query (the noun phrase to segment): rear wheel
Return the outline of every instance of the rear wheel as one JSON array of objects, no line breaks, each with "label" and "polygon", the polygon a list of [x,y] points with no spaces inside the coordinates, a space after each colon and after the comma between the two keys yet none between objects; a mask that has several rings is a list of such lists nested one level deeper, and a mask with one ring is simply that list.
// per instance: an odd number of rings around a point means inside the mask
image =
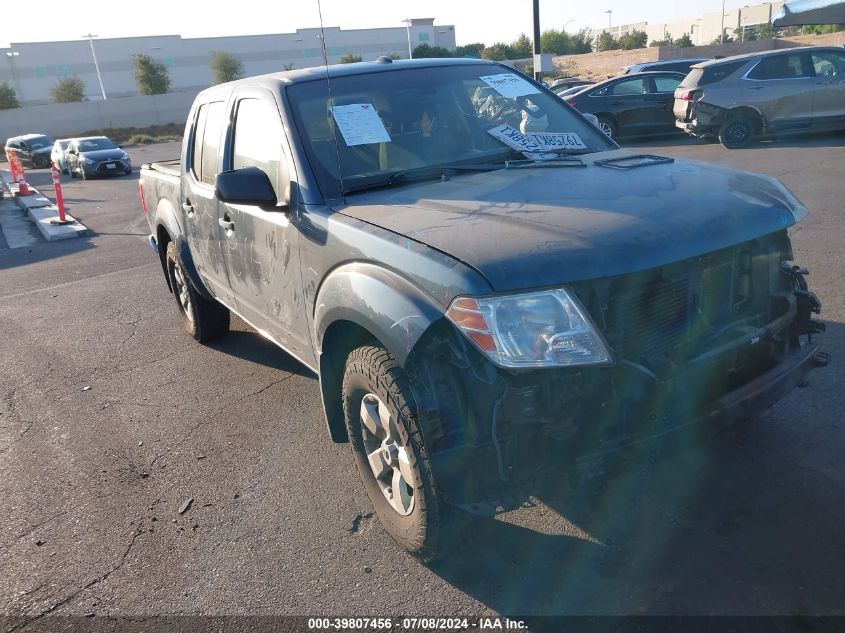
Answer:
[{"label": "rear wheel", "polygon": [[751,118],[743,116],[739,116],[728,120],[722,124],[718,134],[718,139],[723,146],[729,149],[737,149],[746,147],[752,143],[756,132],[756,124]]},{"label": "rear wheel", "polygon": [[228,309],[217,301],[205,299],[196,290],[185,272],[174,243],[170,242],[167,247],[166,254],[167,272],[183,325],[186,331],[197,341],[203,343],[215,340],[228,333],[230,325],[230,313]]},{"label": "rear wheel", "polygon": [[412,555],[424,562],[431,561],[443,552],[445,539],[443,530],[447,509],[435,487],[408,380],[402,368],[383,347],[372,343],[353,350],[346,360],[342,393],[345,421],[356,465],[363,483],[381,523],[395,541]]},{"label": "rear wheel", "polygon": [[615,139],[618,134],[618,127],[616,123],[611,118],[604,116],[598,116],[598,126],[600,130],[606,134],[609,138]]}]

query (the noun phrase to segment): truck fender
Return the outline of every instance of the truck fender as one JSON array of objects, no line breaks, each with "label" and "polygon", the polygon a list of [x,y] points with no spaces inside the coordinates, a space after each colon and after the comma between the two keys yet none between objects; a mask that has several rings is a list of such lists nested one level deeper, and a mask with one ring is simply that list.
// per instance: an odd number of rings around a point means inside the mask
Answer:
[{"label": "truck fender", "polygon": [[166,242],[162,239],[161,230],[166,232],[168,239],[174,243],[183,269],[188,276],[194,287],[203,298],[210,300],[214,299],[213,295],[206,288],[199,275],[188,246],[188,241],[179,223],[177,215],[170,202],[166,199],[162,199],[159,203],[156,212],[156,224],[159,229],[157,237],[159,255],[162,267],[168,286],[172,290],[166,264]]},{"label": "truck fender", "polygon": [[[341,399],[343,365],[346,355],[366,338],[375,338],[385,347],[399,364],[404,366],[412,349],[431,325],[443,317],[443,309],[430,297],[408,280],[397,273],[376,265],[365,263],[350,263],[337,268],[328,275],[320,286],[315,303],[314,322],[314,336],[320,371],[320,383],[325,414],[331,438],[337,442],[346,441]],[[347,327],[341,336],[326,336],[329,331],[350,324],[354,330]]]}]

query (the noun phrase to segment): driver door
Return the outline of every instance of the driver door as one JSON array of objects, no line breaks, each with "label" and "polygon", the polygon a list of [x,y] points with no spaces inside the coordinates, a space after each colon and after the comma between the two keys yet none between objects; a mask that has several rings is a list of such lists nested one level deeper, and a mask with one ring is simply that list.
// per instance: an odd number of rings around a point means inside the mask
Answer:
[{"label": "driver door", "polygon": [[218,206],[220,239],[229,281],[239,312],[255,326],[268,333],[275,341],[300,358],[312,356],[300,273],[298,216],[295,204],[290,204],[290,177],[294,173],[276,97],[268,90],[256,88],[241,88],[234,96],[234,116],[223,169],[237,169],[254,166],[267,173],[280,203],[272,208],[220,202]]}]

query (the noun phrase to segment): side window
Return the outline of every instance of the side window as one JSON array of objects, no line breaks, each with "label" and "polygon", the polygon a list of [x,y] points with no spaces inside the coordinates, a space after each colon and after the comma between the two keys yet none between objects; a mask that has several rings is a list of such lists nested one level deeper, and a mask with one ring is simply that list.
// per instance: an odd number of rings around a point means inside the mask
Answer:
[{"label": "side window", "polygon": [[282,147],[283,131],[277,108],[269,102],[257,99],[248,98],[241,100],[238,104],[234,130],[233,157],[233,170],[251,166],[257,167],[267,174],[278,196],[283,196],[286,192],[288,176],[284,167]]},{"label": "side window", "polygon": [[192,135],[192,149],[191,170],[194,176],[197,180],[201,180],[202,146],[203,135],[206,123],[207,113],[207,105],[204,104],[199,107],[196,117]]},{"label": "side window", "polygon": [[615,96],[620,96],[641,95],[648,92],[644,78],[637,78],[621,81],[612,87],[612,94]]},{"label": "side window", "polygon": [[810,76],[803,68],[802,54],[783,54],[764,58],[760,63],[749,72],[748,78],[758,80],[776,80],[800,78]]},{"label": "side window", "polygon": [[674,77],[654,77],[655,93],[673,93],[680,83],[681,79]]},{"label": "side window", "polygon": [[845,54],[832,51],[819,51],[811,53],[811,58],[814,68],[816,76],[827,77],[842,77],[845,73]]},{"label": "side window", "polygon": [[222,131],[225,124],[225,102],[213,102],[208,105],[208,112],[203,135],[202,152],[202,171],[201,178],[202,182],[214,186],[218,171],[218,151],[221,140]]}]

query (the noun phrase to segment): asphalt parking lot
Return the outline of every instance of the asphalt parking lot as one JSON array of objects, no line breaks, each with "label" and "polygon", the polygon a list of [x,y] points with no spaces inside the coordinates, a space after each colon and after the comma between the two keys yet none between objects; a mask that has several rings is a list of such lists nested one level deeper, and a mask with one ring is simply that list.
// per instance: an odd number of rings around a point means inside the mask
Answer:
[{"label": "asphalt parking lot", "polygon": [[[346,445],[332,445],[325,431],[316,376],[238,321],[229,338],[205,348],[182,334],[175,306],[146,239],[146,224],[138,199],[137,174],[111,180],[65,181],[64,191],[72,212],[93,230],[89,238],[0,252],[0,613],[14,616],[187,614],[408,615],[550,614],[801,615],[844,613],[845,436],[841,400],[845,346],[845,135],[770,141],[741,151],[681,138],[635,143],[637,149],[761,172],[780,178],[806,205],[811,215],[792,232],[796,260],[811,271],[809,281],[824,303],[825,347],[834,360],[784,400],[751,423],[676,454],[650,453],[623,473],[574,488],[561,480],[529,506],[480,523],[478,535],[460,556],[424,567],[398,550],[376,521]],[[178,143],[128,148],[134,164],[178,156]],[[51,196],[48,171],[29,172],[30,182]]]}]

